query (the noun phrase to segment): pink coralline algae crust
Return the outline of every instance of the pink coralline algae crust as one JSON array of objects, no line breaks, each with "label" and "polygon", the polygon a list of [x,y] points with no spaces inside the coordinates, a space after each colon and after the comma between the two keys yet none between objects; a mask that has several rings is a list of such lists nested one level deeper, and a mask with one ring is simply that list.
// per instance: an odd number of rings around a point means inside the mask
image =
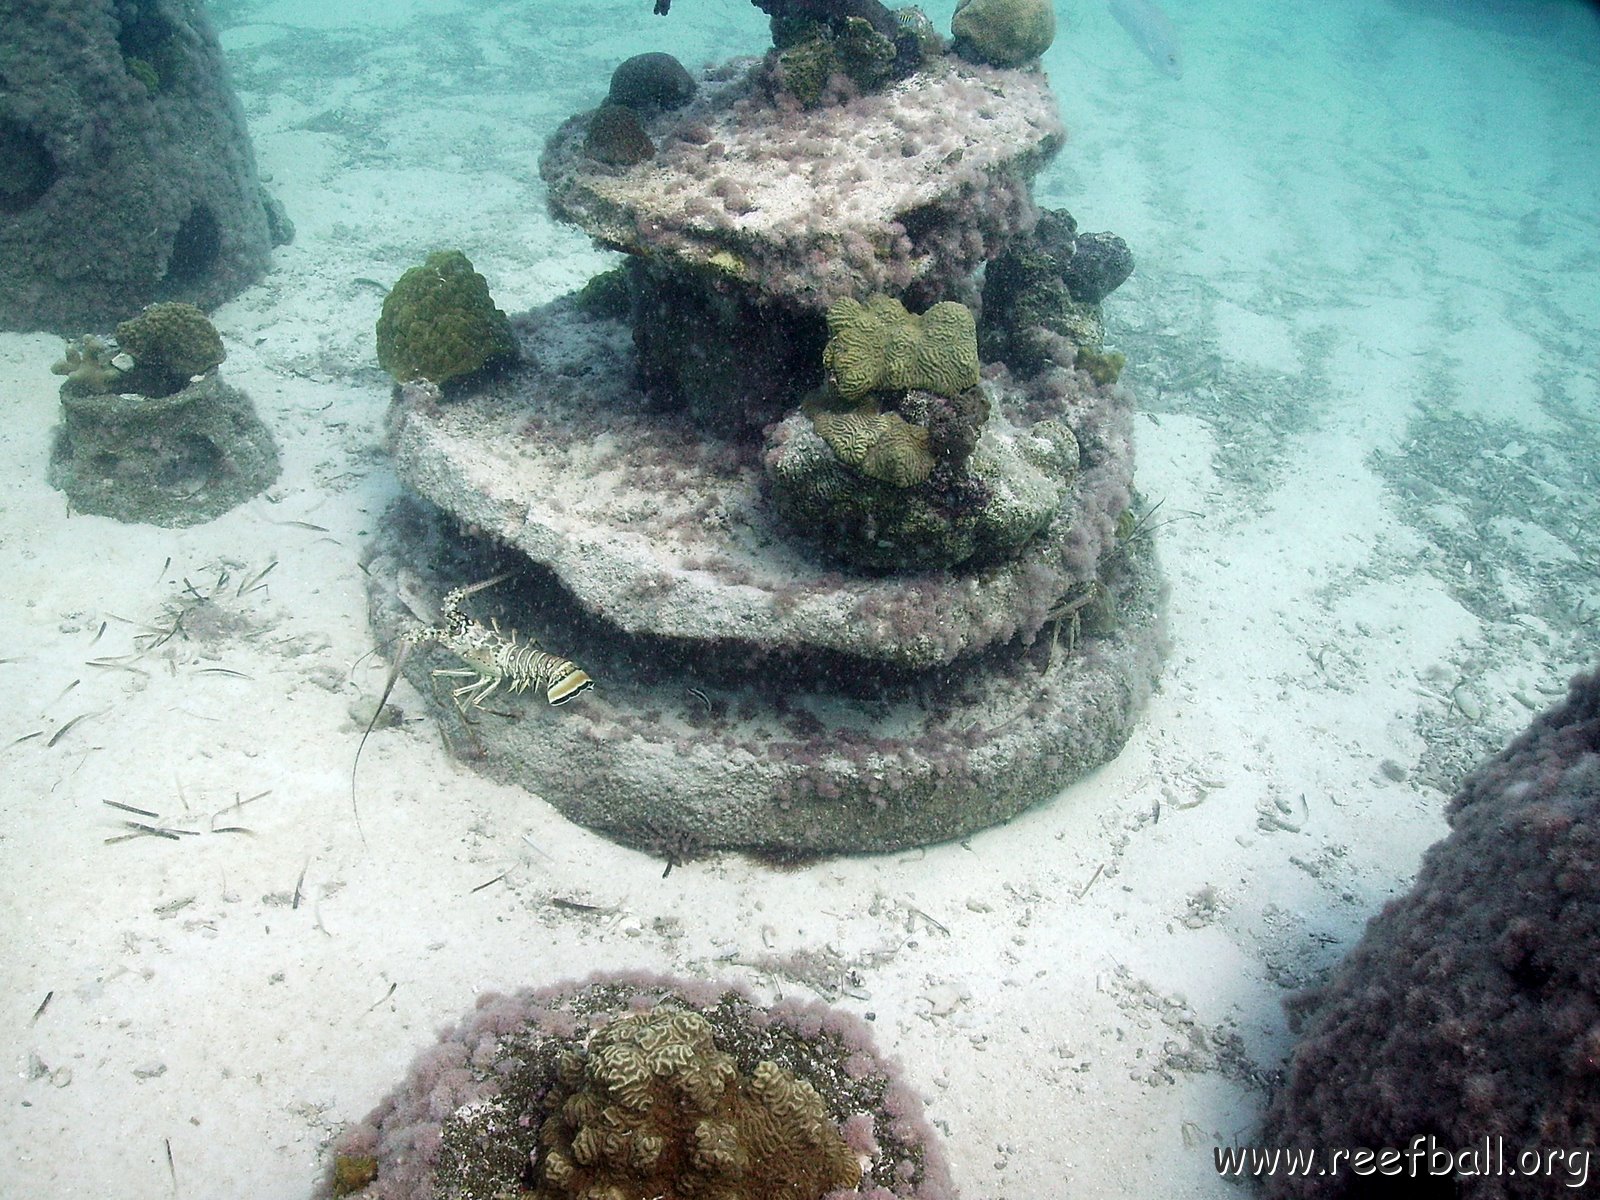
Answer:
[{"label": "pink coralline algae crust", "polygon": [[538,1151],[543,1098],[557,1078],[558,1059],[618,1015],[664,1008],[696,1011],[711,1022],[718,1047],[747,1071],[767,1059],[814,1086],[839,1124],[839,1133],[864,1164],[859,1187],[830,1193],[825,1200],[957,1200],[938,1137],[923,1115],[920,1098],[901,1080],[899,1066],[877,1054],[868,1025],[848,1013],[817,1003],[784,1002],[765,1008],[742,986],[641,973],[607,973],[543,988],[480,996],[474,1011],[442,1031],[437,1042],[416,1056],[403,1083],[368,1115],[337,1138],[312,1200],[338,1196],[334,1173],[339,1162],[371,1160],[377,1177],[353,1194],[364,1200],[484,1200],[516,1193]]},{"label": "pink coralline algae crust", "polygon": [[710,267],[772,296],[791,297],[819,309],[844,296],[921,293],[932,299],[964,297],[973,272],[1037,219],[1028,182],[1065,139],[1053,97],[1042,73],[991,69],[946,57],[885,89],[809,110],[772,100],[762,86],[762,63],[734,63],[720,79],[707,79],[691,106],[646,122],[661,152],[647,162],[623,170],[597,163],[582,152],[591,114],[574,116],[551,137],[540,164],[555,217],[578,225],[603,244],[632,253],[667,256],[686,267]]},{"label": "pink coralline algae crust", "polygon": [[1600,1139],[1600,673],[1576,676],[1565,702],[1545,712],[1502,753],[1472,773],[1448,808],[1452,833],[1428,851],[1413,890],[1385,907],[1327,985],[1296,1000],[1306,1026],[1264,1123],[1263,1145],[1312,1149],[1408,1147],[1419,1136],[1452,1153],[1489,1145],[1512,1168],[1523,1152],[1545,1151],[1544,1171],[1493,1174],[1494,1158],[1458,1180],[1397,1179],[1276,1175],[1262,1180],[1267,1197],[1433,1196],[1488,1200],[1568,1195],[1583,1163],[1547,1155],[1576,1150],[1592,1159]]}]

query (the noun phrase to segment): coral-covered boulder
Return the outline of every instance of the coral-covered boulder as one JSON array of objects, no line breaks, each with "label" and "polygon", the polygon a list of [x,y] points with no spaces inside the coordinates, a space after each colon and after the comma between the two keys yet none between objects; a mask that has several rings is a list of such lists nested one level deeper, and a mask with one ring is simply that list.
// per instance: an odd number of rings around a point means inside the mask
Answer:
[{"label": "coral-covered boulder", "polygon": [[492,1200],[511,1195],[553,1200],[593,1197],[695,1196],[710,1200],[897,1200],[954,1200],[942,1150],[895,1066],[876,1055],[868,1029],[854,1017],[818,1005],[762,1007],[741,990],[708,983],[639,976],[597,976],[585,983],[481,997],[473,1012],[418,1056],[403,1084],[339,1141],[316,1197],[357,1195],[366,1200]]},{"label": "coral-covered boulder", "polygon": [[1057,28],[1053,0],[959,0],[952,21],[955,51],[966,58],[1000,67],[1016,67],[1040,57],[1053,42]]},{"label": "coral-covered boulder", "polygon": [[[1503,752],[1472,774],[1449,806],[1450,835],[1428,851],[1413,890],[1385,907],[1327,985],[1297,1000],[1307,1023],[1266,1119],[1263,1140],[1273,1146],[1418,1150],[1421,1173],[1412,1179],[1383,1177],[1407,1168],[1408,1159],[1369,1162],[1367,1175],[1313,1176],[1276,1174],[1263,1180],[1268,1197],[1439,1196],[1491,1200],[1569,1195],[1600,1137],[1600,672],[1574,678],[1565,702],[1545,712]],[[1378,1183],[1410,1183],[1410,1190],[1374,1191]]]},{"label": "coral-covered boulder", "polygon": [[376,331],[378,363],[400,383],[421,379],[441,385],[517,359],[518,349],[507,315],[494,304],[486,282],[462,252],[456,250],[432,252],[422,265],[406,271],[385,298]]},{"label": "coral-covered boulder", "polygon": [[1003,360],[1013,371],[1026,375],[1053,364],[1055,337],[1065,338],[1079,350],[1079,366],[1091,369],[1100,383],[1116,377],[1090,365],[1105,366],[1100,350],[1105,334],[1099,303],[1130,276],[1134,259],[1124,240],[1112,233],[1079,233],[1071,215],[1064,210],[1045,210],[1030,235],[1017,239],[986,266],[979,340],[985,360]]}]

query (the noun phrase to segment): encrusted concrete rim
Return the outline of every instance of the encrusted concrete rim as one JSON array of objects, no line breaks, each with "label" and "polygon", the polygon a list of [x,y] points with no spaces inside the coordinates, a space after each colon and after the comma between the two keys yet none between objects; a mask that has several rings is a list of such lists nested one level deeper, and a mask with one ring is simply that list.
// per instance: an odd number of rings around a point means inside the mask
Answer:
[{"label": "encrusted concrete rim", "polygon": [[[1056,100],[1042,71],[994,69],[945,55],[886,88],[839,104],[795,111],[775,107],[758,95],[761,60],[737,60],[709,72],[694,101],[684,109],[648,116],[644,127],[660,149],[656,156],[625,169],[598,163],[583,151],[591,113],[575,114],[550,137],[540,163],[553,217],[578,226],[605,246],[630,252],[667,252],[688,266],[706,266],[742,279],[772,282],[781,275],[778,263],[801,261],[812,255],[838,256],[842,241],[861,241],[882,257],[917,216],[937,210],[976,212],[1005,207],[996,192],[1034,174],[1065,142]],[[838,294],[872,290],[857,285]]]},{"label": "encrusted concrete rim", "polygon": [[[814,678],[765,679],[759,664],[741,678],[718,681],[696,672],[695,647],[627,637],[581,614],[551,579],[528,591],[474,597],[474,614],[537,637],[548,649],[573,659],[597,680],[596,688],[557,710],[532,693],[495,700],[467,732],[434,669],[460,667],[460,660],[431,646],[409,657],[405,669],[464,760],[497,780],[536,792],[568,818],[673,861],[718,848],[748,849],[777,857],[893,850],[958,838],[1015,816],[1118,754],[1157,678],[1164,649],[1163,584],[1149,538],[1130,540],[1108,579],[1121,621],[1114,633],[1066,646],[1067,635],[1003,647],[960,665],[900,680],[874,680],[870,662],[853,678],[833,661]],[[443,591],[514,565],[517,555],[452,537],[442,514],[404,499],[386,517],[367,564],[373,627],[382,644],[434,614]],[[370,754],[362,788],[383,788]],[[727,645],[705,650],[726,656]]]},{"label": "encrusted concrete rim", "polygon": [[[470,397],[437,403],[427,394],[403,388],[390,418],[395,469],[407,486],[471,526],[553,570],[585,607],[628,633],[694,640],[731,636],[762,650],[828,651],[874,659],[908,669],[922,669],[1037,631],[1050,608],[1075,584],[1088,583],[1058,566],[1074,526],[1106,522],[1105,489],[1082,476],[1054,525],[1011,561],[983,569],[871,577],[813,557],[771,509],[755,452],[723,447],[682,428],[681,414],[659,412],[633,385],[630,335],[621,323],[584,318],[562,300],[524,319],[524,346],[531,363]],[[1124,430],[1132,402],[1125,392],[1103,389],[1085,393],[1079,409],[1112,433],[1103,457],[1121,475],[1132,475]],[[1077,421],[986,381],[1002,432],[1008,409],[1023,430],[1041,415]]]}]

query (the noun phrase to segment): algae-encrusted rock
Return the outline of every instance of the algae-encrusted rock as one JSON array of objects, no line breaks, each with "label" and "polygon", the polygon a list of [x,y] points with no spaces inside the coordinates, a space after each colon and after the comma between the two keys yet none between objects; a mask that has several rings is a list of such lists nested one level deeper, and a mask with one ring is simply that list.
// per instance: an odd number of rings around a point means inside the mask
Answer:
[{"label": "algae-encrusted rock", "polygon": [[922,389],[951,397],[978,384],[979,364],[975,319],[964,305],[947,301],[935,304],[918,317],[908,312],[898,300],[882,294],[870,297],[864,304],[849,297],[831,304],[826,316],[830,337],[824,351],[824,365],[838,394],[848,400],[858,400],[875,390]]},{"label": "algae-encrusted rock", "polygon": [[1052,0],[959,0],[952,21],[955,52],[966,58],[1000,67],[1016,67],[1038,58],[1050,47],[1055,37],[1056,23]]},{"label": "algae-encrusted rock", "polygon": [[[828,557],[871,571],[924,570],[1001,562],[1013,557],[1064,510],[1077,475],[1079,448],[1071,429],[1051,419],[1019,431],[1002,420],[985,423],[975,445],[960,464],[935,458],[933,470],[915,486],[902,486],[846,464],[816,422],[819,415],[796,413],[775,428],[763,462],[774,505],[790,527],[806,536]],[[929,432],[924,427],[901,421],[908,428]]]},{"label": "algae-encrusted rock", "polygon": [[422,265],[406,270],[385,299],[376,329],[378,363],[400,383],[422,378],[440,385],[517,358],[517,346],[507,315],[494,304],[486,282],[463,253],[453,250],[433,252]]}]

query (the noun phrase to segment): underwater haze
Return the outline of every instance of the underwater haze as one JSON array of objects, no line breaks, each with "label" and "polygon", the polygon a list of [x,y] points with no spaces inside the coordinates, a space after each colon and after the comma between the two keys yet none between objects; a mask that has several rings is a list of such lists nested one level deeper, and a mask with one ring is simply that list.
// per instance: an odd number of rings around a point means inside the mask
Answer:
[{"label": "underwater haze", "polygon": [[[1123,353],[1136,408],[1134,471],[1170,590],[1162,681],[1115,761],[1004,825],[926,849],[772,865],[730,852],[664,865],[564,819],[540,797],[482,776],[446,752],[425,703],[401,686],[402,721],[373,730],[360,765],[360,831],[351,814],[351,763],[388,669],[370,625],[362,552],[400,488],[384,445],[392,385],[373,349],[383,289],[435,249],[462,249],[510,314],[577,290],[621,259],[549,215],[538,156],[563,120],[602,101],[615,65],[643,51],[670,51],[691,69],[768,48],[767,19],[747,0],[584,0],[211,0],[215,23],[265,183],[296,225],[265,278],[210,314],[227,345],[227,381],[247,392],[281,448],[283,476],[264,495],[213,521],[177,531],[71,513],[46,480],[61,338],[0,332],[0,573],[0,837],[6,1076],[0,1087],[1,1194],[296,1198],[310,1194],[334,1137],[395,1087],[415,1053],[487,991],[546,985],[600,968],[743,980],[765,998],[825,999],[864,1018],[925,1100],[964,1196],[993,1200],[1235,1197],[1211,1151],[1250,1137],[1292,1040],[1284,999],[1324,979],[1386,901],[1406,890],[1466,771],[1503,746],[1600,654],[1600,20],[1587,3],[1460,0],[1164,0],[1158,5],[1057,4],[1057,38],[1043,60],[1068,137],[1034,182],[1037,202],[1127,239],[1137,269],[1104,303],[1107,348]],[[201,594],[224,600],[216,621],[133,656]],[[195,834],[120,840],[128,813],[108,800]],[[925,8],[947,30],[954,0]]]}]

